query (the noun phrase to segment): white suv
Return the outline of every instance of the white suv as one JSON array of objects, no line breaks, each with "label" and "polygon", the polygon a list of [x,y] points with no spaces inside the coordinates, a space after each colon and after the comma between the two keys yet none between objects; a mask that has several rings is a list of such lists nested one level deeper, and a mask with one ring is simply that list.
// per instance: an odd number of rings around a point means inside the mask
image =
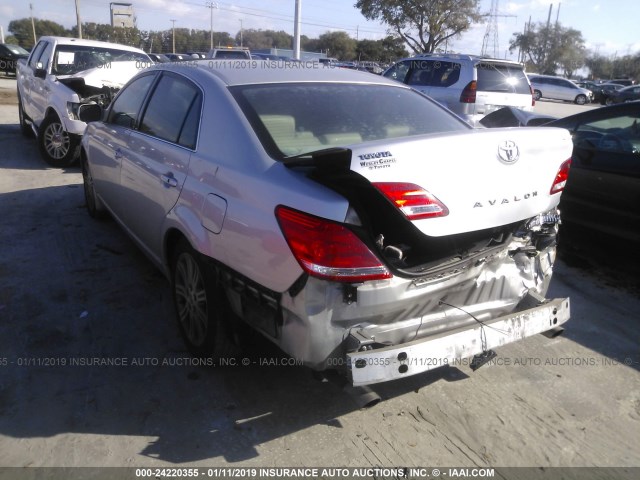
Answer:
[{"label": "white suv", "polygon": [[401,60],[387,69],[383,75],[406,84],[434,99],[474,126],[487,114],[506,106],[516,107],[528,111],[533,111],[534,102],[531,88],[521,63],[469,55],[422,54]]}]

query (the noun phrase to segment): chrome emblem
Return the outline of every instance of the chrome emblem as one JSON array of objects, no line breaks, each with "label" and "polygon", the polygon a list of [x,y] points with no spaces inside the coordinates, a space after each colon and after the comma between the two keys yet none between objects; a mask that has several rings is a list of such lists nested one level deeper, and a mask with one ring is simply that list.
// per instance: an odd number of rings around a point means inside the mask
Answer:
[{"label": "chrome emblem", "polygon": [[519,149],[515,142],[508,140],[501,143],[498,148],[498,154],[501,161],[507,164],[512,164],[518,161],[520,154]]}]

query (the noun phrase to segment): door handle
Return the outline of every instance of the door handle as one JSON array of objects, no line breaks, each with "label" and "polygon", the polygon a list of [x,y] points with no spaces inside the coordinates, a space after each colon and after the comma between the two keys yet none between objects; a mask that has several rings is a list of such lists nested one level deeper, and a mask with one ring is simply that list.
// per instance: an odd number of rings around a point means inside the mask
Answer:
[{"label": "door handle", "polygon": [[170,172],[171,173],[161,175],[161,178],[164,185],[168,188],[174,187],[174,188],[178,186],[178,182],[176,178],[172,175],[174,174]]}]

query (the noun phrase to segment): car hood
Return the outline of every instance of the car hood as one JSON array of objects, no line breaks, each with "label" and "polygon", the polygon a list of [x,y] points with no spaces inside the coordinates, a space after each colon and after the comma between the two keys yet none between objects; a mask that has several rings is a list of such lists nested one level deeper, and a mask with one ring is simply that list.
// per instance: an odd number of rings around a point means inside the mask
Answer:
[{"label": "car hood", "polygon": [[555,208],[559,203],[560,195],[550,193],[561,164],[571,157],[573,145],[568,131],[560,128],[537,128],[525,127],[472,131],[474,132],[382,141],[352,146],[351,170],[366,178],[371,183],[397,182],[414,184],[427,191],[445,205],[449,212],[446,216],[416,220],[411,223],[424,234],[436,237],[492,228],[522,221]]},{"label": "car hood", "polygon": [[102,66],[82,71],[72,75],[60,75],[57,79],[78,78],[83,78],[85,85],[99,88],[105,87],[121,88],[125,84],[136,74],[140,71],[140,62],[132,61],[125,61],[121,62],[112,62]]}]

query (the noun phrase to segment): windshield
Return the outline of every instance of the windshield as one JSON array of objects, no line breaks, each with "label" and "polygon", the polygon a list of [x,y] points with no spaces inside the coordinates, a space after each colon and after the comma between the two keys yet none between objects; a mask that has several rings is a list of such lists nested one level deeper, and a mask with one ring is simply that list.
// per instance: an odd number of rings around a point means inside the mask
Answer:
[{"label": "windshield", "polygon": [[376,140],[470,129],[466,123],[422,95],[410,89],[395,86],[327,83],[307,83],[303,84],[252,85],[232,87],[231,90],[269,154],[277,159],[325,149]]},{"label": "windshield", "polygon": [[54,56],[52,73],[56,75],[69,75],[78,73],[93,68],[109,68],[112,62],[135,61],[149,63],[150,61],[146,54],[132,51],[122,50],[115,48],[107,48],[87,46],[65,45],[58,45]]},{"label": "windshield", "polygon": [[5,44],[5,47],[13,53],[17,55],[29,55],[29,52],[23,48],[17,45],[9,44]]}]

